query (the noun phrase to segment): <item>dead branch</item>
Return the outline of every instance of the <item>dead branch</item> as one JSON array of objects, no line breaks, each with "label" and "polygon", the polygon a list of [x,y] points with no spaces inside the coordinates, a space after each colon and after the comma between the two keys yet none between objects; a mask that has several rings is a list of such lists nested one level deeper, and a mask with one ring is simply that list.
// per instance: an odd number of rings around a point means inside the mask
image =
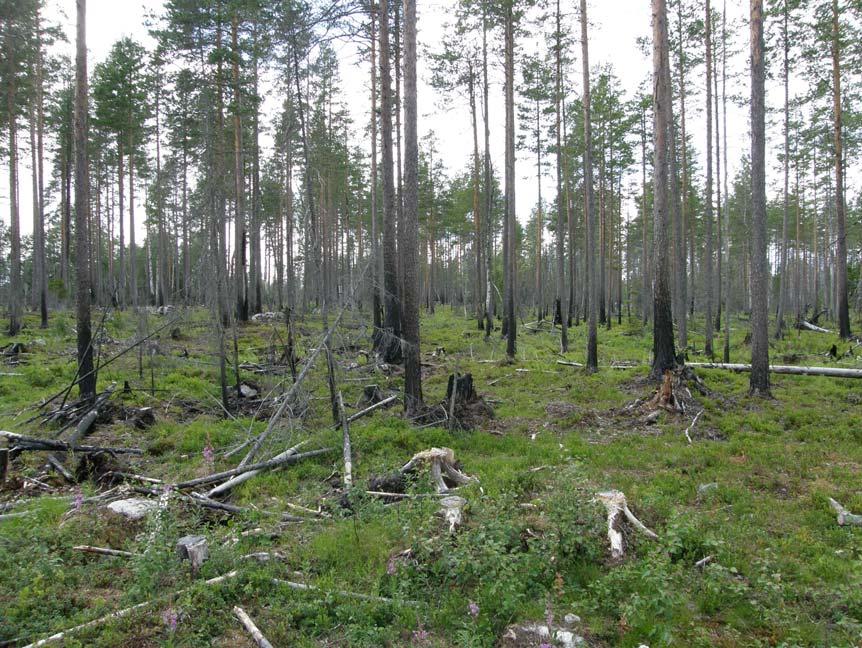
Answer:
[{"label": "dead branch", "polygon": [[243,609],[238,606],[234,606],[233,611],[234,615],[238,618],[240,622],[246,630],[252,637],[254,641],[259,648],[273,648],[272,644],[268,641],[257,627],[253,621]]},{"label": "dead branch", "polygon": [[837,521],[840,526],[862,526],[862,515],[854,514],[852,513],[835,500],[829,497],[829,502],[831,506],[835,511],[837,515]]},{"label": "dead branch", "polygon": [[804,320],[800,320],[796,325],[796,328],[802,330],[809,330],[814,332],[823,333],[831,333],[831,331],[827,329],[823,328]]},{"label": "dead branch", "polygon": [[61,441],[27,436],[0,430],[0,437],[4,437],[16,444],[11,450],[15,452],[28,451],[60,451],[86,453],[105,452],[115,454],[130,454],[139,455],[143,454],[143,450],[136,448],[123,448],[80,445],[74,445]]},{"label": "dead branch", "polygon": [[357,281],[354,285],[348,297],[340,309],[333,323],[324,334],[321,340],[311,352],[306,361],[301,372],[283,398],[278,408],[271,416],[265,430],[256,437],[251,448],[239,464],[240,468],[245,466],[256,456],[263,444],[287,410],[294,399],[302,383],[305,379],[322,349],[327,345],[332,335],[338,326],[348,306],[353,300],[353,296],[367,270],[369,264],[366,264]]},{"label": "dead branch", "polygon": [[205,484],[214,483],[244,473],[256,470],[264,470],[284,465],[295,463],[304,459],[321,455],[332,451],[334,448],[323,448],[316,450],[305,452],[305,453],[286,455],[286,452],[267,461],[235,468],[205,476],[173,484],[172,487],[178,489],[184,489]]},{"label": "dead branch", "polygon": [[[138,610],[146,608],[154,603],[154,600],[149,600],[114,612],[85,623],[73,627],[27,645],[23,648],[37,648],[63,639],[67,636],[76,632],[100,625],[108,621],[115,619],[123,618]],[[204,581],[203,584],[207,586],[219,584],[227,580],[235,577],[239,572],[235,570],[226,574]],[[190,590],[191,586],[175,592],[170,596],[175,597]]]},{"label": "dead branch", "polygon": [[351,441],[349,431],[349,423],[345,411],[342,392],[338,391],[337,400],[343,435],[343,456],[344,470],[343,481],[346,488],[352,487],[352,470]]},{"label": "dead branch", "polygon": [[[236,486],[256,476],[266,469],[258,469],[254,470],[249,470],[240,474],[217,486],[208,492],[207,496],[211,498],[224,493],[230,490]],[[294,456],[301,447],[310,441],[304,440],[294,446],[274,457],[270,461],[272,462]]]},{"label": "dead branch", "polygon": [[72,548],[72,550],[95,554],[130,558],[139,556],[141,554],[120,550],[84,545],[79,545]]},{"label": "dead branch", "polygon": [[685,432],[685,436],[689,444],[693,443],[689,432],[693,429],[699,418],[705,410],[700,410],[694,417],[690,425],[686,428]]},{"label": "dead branch", "polygon": [[[391,604],[405,604],[413,606],[418,605],[417,601],[405,600],[397,600],[385,597],[363,594],[340,590],[335,590],[332,593],[349,598],[353,598],[364,601]],[[311,592],[324,592],[321,589],[313,585],[275,578],[271,581],[278,585],[283,585],[295,590]]]},{"label": "dead branch", "polygon": [[[393,395],[378,402],[352,415],[347,418],[347,423],[350,424],[372,413],[377,410],[385,407],[395,402],[399,399],[399,395]],[[341,421],[336,425],[336,429],[341,428]]]},{"label": "dead branch", "polygon": [[[800,366],[790,365],[771,365],[769,368],[770,372],[777,374],[812,376],[820,376],[858,379],[862,378],[862,370],[833,367]],[[719,369],[737,372],[751,372],[751,364],[704,363],[689,363],[688,366],[710,369]]]},{"label": "dead branch", "polygon": [[608,529],[608,535],[611,547],[611,555],[614,560],[619,560],[624,556],[625,548],[622,526],[623,517],[629,521],[635,528],[651,539],[658,539],[658,535],[649,529],[632,513],[628,507],[625,495],[621,491],[615,490],[597,492],[597,499],[603,503],[607,511]]}]

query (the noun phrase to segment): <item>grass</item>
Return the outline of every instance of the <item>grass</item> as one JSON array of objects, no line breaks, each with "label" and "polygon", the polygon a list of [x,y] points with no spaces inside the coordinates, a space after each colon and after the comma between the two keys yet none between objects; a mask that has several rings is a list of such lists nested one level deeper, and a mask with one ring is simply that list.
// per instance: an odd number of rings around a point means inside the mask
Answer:
[{"label": "grass", "polygon": [[[598,646],[855,646],[862,642],[862,530],[838,527],[826,499],[832,496],[853,511],[862,511],[862,400],[856,380],[774,375],[771,402],[747,397],[748,376],[709,369],[698,372],[716,396],[697,399],[704,409],[689,446],[683,434],[692,417],[665,417],[649,428],[618,410],[650,392],[645,366],[603,370],[592,376],[555,362],[559,357],[556,333],[520,331],[517,361],[504,363],[505,349],[497,335],[487,344],[473,322],[444,307],[423,318],[424,396],[429,403],[442,401],[451,371],[472,372],[479,392],[494,403],[496,418],[473,431],[412,427],[394,408],[353,424],[354,480],[363,487],[371,475],[392,471],[420,450],[447,445],[479,483],[461,489],[469,503],[463,529],[449,537],[432,498],[420,497],[389,506],[355,491],[344,509],[328,480],[340,467],[341,432],[332,430],[324,361],[310,375],[305,391],[310,410],[301,424],[281,425],[265,448],[267,456],[308,437],[310,447],[334,446],[339,451],[249,480],[232,494],[231,501],[260,511],[228,518],[207,514],[176,501],[159,519],[130,525],[89,504],[71,513],[77,489],[50,477],[51,493],[21,488],[21,476],[37,474],[41,457],[26,455],[16,461],[2,500],[21,499],[14,510],[33,510],[31,517],[0,521],[0,641],[30,641],[148,599],[153,605],[126,617],[73,634],[66,646],[252,646],[230,611],[241,604],[276,646],[494,646],[507,624],[574,612],[584,620],[579,630]],[[146,449],[129,468],[171,482],[236,465],[220,454],[264,428],[245,411],[228,418],[221,411],[206,312],[186,313],[179,340],[163,334],[141,359],[131,353],[99,372],[100,389],[116,381],[118,404],[155,407],[158,423],[143,432],[121,421],[98,427],[89,440]],[[28,422],[31,406],[68,385],[74,374],[74,324],[69,314],[57,313],[46,331],[31,318],[19,338],[28,350],[24,363],[2,370],[23,375],[0,377],[0,428],[49,435]],[[596,490],[622,489],[635,513],[661,536],[657,543],[632,535],[626,559],[617,565],[609,560],[604,511],[593,500]],[[648,364],[651,338],[638,321],[600,330],[600,365],[622,360]],[[792,331],[771,346],[774,363],[794,354],[801,364],[836,364],[821,356],[833,345],[847,349],[834,335]],[[338,380],[350,409],[367,383],[399,389],[399,380],[363,368],[365,358],[352,351],[338,354]],[[265,364],[273,348],[279,356],[284,325],[252,324],[238,329],[240,361]],[[173,541],[189,531],[208,536],[212,556],[195,575],[173,555]],[[138,326],[132,313],[108,315],[103,358],[123,348]],[[369,347],[366,315],[350,312],[332,345]],[[332,518],[280,527],[262,510],[295,512],[288,504],[325,509]],[[317,343],[322,327],[318,317],[297,322],[300,356]],[[77,544],[108,546],[144,554],[135,560],[74,553]],[[746,321],[733,321],[731,362],[747,362]],[[573,327],[567,360],[584,362],[585,329]],[[279,377],[242,372],[264,393],[279,388]],[[301,592],[272,584],[272,577],[308,581],[319,591]],[[279,552],[285,560],[259,564],[240,558],[254,551]],[[239,568],[239,577],[210,588],[201,581]],[[344,591],[389,597],[392,603],[362,601],[339,594]],[[692,348],[703,349],[702,320],[690,326]],[[425,476],[410,488],[420,494],[433,490]],[[218,451],[214,467],[202,455],[207,443]],[[179,614],[175,630],[165,620],[167,610]],[[693,565],[708,554],[714,560],[702,570]],[[152,331],[165,321],[153,316],[146,326]],[[85,482],[79,492],[92,495],[97,486]],[[467,612],[470,601],[479,605],[475,618]],[[119,394],[127,380],[133,392]],[[857,367],[849,357],[838,364]]]}]

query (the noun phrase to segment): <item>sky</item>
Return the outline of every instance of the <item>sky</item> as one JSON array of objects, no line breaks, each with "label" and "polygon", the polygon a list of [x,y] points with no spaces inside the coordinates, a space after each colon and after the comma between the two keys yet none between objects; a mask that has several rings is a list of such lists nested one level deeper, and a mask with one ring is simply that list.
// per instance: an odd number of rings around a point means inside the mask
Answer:
[{"label": "sky", "polygon": [[[438,142],[437,155],[451,173],[464,169],[472,152],[472,134],[466,102],[456,102],[447,108],[442,107],[438,96],[428,83],[429,71],[423,52],[437,49],[456,2],[452,0],[418,0],[419,58],[419,136],[434,131]],[[651,74],[651,55],[642,53],[636,39],[651,36],[650,0],[588,0],[590,63],[593,68],[611,63],[627,97],[631,97]],[[90,75],[96,63],[105,59],[113,43],[123,36],[130,36],[146,45],[151,44],[145,23],[146,17],[161,10],[162,0],[88,0],[87,29]],[[346,43],[335,45],[341,62],[341,75],[345,98],[354,120],[358,138],[367,122],[370,103],[368,84],[368,61],[362,60],[355,45]],[[528,219],[537,202],[534,160],[524,151],[518,156],[516,200],[518,218],[523,222]],[[732,106],[728,110],[728,158],[731,180],[742,155],[748,148],[748,105]],[[502,170],[504,121],[502,75],[498,72],[492,77],[491,100],[491,146],[495,167]],[[20,177],[20,194],[22,234],[32,233],[32,200],[30,190],[29,154],[23,141]],[[581,91],[581,68],[578,17],[572,0],[563,3],[571,12],[565,21],[575,41],[570,83],[579,95]],[[688,99],[688,128],[704,157],[705,128],[703,98],[701,94]],[[48,18],[62,25],[70,40],[74,38],[74,0],[49,0]],[[7,165],[2,164],[0,169],[0,218],[9,223]],[[528,27],[516,46],[522,52],[534,51],[540,36],[533,27]],[[747,0],[730,0],[727,7],[730,21],[746,18]],[[270,121],[280,100],[273,92],[267,97],[263,107],[263,123]],[[545,200],[554,195],[555,179],[549,171],[542,184]],[[747,93],[747,74],[737,82],[729,81],[729,92]],[[635,164],[628,194],[639,191],[639,157]],[[743,70],[746,62],[744,51],[729,62],[729,69]],[[636,217],[635,202],[629,197],[624,202],[624,217]],[[702,72],[690,80],[693,92],[702,93]],[[501,43],[489,42],[489,52],[499,60],[502,49]],[[747,33],[738,35],[739,46],[747,48]],[[265,135],[261,143],[266,151],[269,141]],[[65,45],[71,55],[74,44],[70,42]],[[368,150],[368,142],[358,141]]]}]

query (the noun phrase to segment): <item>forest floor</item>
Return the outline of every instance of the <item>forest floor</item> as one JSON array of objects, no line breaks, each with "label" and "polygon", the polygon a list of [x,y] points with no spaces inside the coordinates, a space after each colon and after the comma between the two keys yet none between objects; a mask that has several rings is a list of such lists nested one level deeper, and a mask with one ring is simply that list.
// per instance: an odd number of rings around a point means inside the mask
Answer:
[{"label": "forest floor", "polygon": [[[263,460],[305,439],[303,451],[328,447],[333,451],[260,475],[238,486],[226,501],[252,510],[232,514],[198,508],[173,492],[162,511],[132,524],[87,499],[109,488],[91,479],[74,486],[54,472],[39,477],[46,453],[26,451],[13,461],[0,496],[0,514],[30,512],[28,516],[0,519],[0,645],[21,645],[148,600],[130,614],[73,632],[64,639],[66,646],[254,646],[231,610],[241,606],[275,646],[496,646],[510,624],[579,615],[573,629],[592,646],[850,646],[862,643],[862,527],[839,526],[827,498],[862,513],[862,382],[845,379],[774,375],[771,401],[748,398],[748,374],[697,369],[709,391],[705,397],[692,387],[685,414],[662,413],[654,424],[629,403],[655,394],[656,385],[646,380],[651,332],[634,321],[599,330],[600,372],[589,377],[578,367],[558,364],[558,332],[519,330],[517,362],[508,365],[499,332],[488,342],[463,312],[442,308],[422,321],[425,402],[443,402],[449,373],[472,373],[476,389],[496,411],[469,430],[405,421],[400,403],[351,424],[354,486],[346,495],[341,481],[342,433],[333,427],[325,358],[320,356],[302,387],[309,408],[301,419],[283,419],[258,456]],[[280,359],[286,337],[284,322],[251,323],[238,329],[237,346],[242,380],[258,390],[227,417],[221,410],[207,311],[191,311],[143,346],[143,356],[129,353],[99,372],[99,391],[116,382],[110,416],[98,421],[86,444],[141,447],[143,455],[120,458],[116,469],[172,483],[235,467],[243,451],[225,459],[224,453],[264,429],[274,402],[258,400],[291,384]],[[71,313],[56,313],[46,331],[31,317],[18,340],[25,348],[0,366],[0,429],[53,439],[59,427],[31,421],[38,404],[74,380],[75,336]],[[367,494],[370,478],[396,471],[416,453],[433,447],[452,448],[463,472],[479,479],[456,492],[468,501],[462,525],[450,535],[426,470],[407,483],[408,497],[393,503]],[[333,339],[336,384],[352,414],[366,385],[400,389],[398,371],[382,369],[361,353],[371,347],[367,313],[347,312]],[[772,363],[862,367],[862,350],[829,334],[790,330],[783,341],[772,341]],[[610,488],[624,492],[633,513],[659,537],[653,541],[629,528],[624,559],[610,557],[606,511],[595,495]],[[129,346],[139,325],[132,314],[112,312],[106,318],[99,351],[103,360]],[[174,554],[176,538],[191,533],[207,536],[210,557],[196,574]],[[303,360],[322,335],[319,316],[295,321],[298,356]],[[748,362],[747,321],[733,320],[731,361]],[[571,351],[564,360],[583,363],[584,325],[571,329]],[[72,550],[78,544],[130,551],[133,556],[103,556]],[[135,425],[125,419],[142,407],[153,408],[155,423]],[[145,330],[153,331],[181,314],[150,315]],[[694,321],[691,343],[703,349],[703,321]],[[303,591],[273,582],[273,578],[305,583],[316,588]],[[837,361],[825,356],[832,345],[849,356]],[[237,575],[212,585],[203,581],[234,571]],[[305,520],[285,523],[282,512]],[[267,552],[264,563],[247,556]],[[13,341],[0,335],[0,349]]]}]

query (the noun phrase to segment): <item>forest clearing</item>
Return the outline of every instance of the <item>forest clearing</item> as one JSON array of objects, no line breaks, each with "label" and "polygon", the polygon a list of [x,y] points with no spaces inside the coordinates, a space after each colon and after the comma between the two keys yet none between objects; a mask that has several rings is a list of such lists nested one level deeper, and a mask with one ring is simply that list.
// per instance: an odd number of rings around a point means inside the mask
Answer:
[{"label": "forest clearing", "polygon": [[[0,595],[5,619],[0,640],[21,645],[146,601],[148,607],[69,635],[62,646],[253,645],[232,613],[234,605],[246,610],[273,645],[428,646],[493,646],[509,624],[552,617],[558,629],[568,613],[581,617],[572,630],[592,645],[856,645],[860,633],[860,532],[838,524],[829,497],[859,513],[862,413],[858,381],[825,377],[774,376],[772,401],[750,398],[747,374],[699,369],[709,396],[690,386],[686,413],[625,411],[635,400],[651,398],[656,386],[645,378],[650,339],[638,321],[604,333],[598,374],[559,364],[558,337],[548,331],[523,335],[516,365],[506,363],[504,341],[485,343],[473,320],[442,306],[424,320],[423,379],[427,402],[444,402],[450,373],[471,373],[476,390],[494,410],[472,428],[410,424],[397,404],[350,423],[353,487],[344,486],[343,434],[333,426],[326,359],[321,356],[303,385],[304,414],[288,421],[265,442],[261,460],[305,441],[302,451],[329,448],[330,452],[252,478],[218,500],[242,508],[234,513],[198,507],[187,496],[211,486],[177,489],[158,518],[129,522],[105,508],[110,499],[141,497],[157,502],[164,486],[235,468],[243,452],[224,455],[265,428],[277,398],[291,383],[284,322],[252,323],[239,328],[240,378],[257,392],[225,417],[220,410],[205,311],[149,317],[148,332],[170,323],[144,355],[141,380],[134,352],[101,370],[100,384],[114,389],[86,442],[94,446],[139,447],[143,455],[117,455],[76,485],[56,473],[37,477],[46,454],[25,451],[11,464],[2,498],[3,511],[28,514],[0,522]],[[59,313],[50,330],[38,330],[33,319],[18,361],[2,379],[3,429],[15,429],[36,412],[32,405],[66,387],[74,378],[72,319]],[[401,372],[367,359],[370,330],[360,313],[350,312],[332,341],[335,382],[349,416],[362,408],[364,387],[375,384],[386,395],[400,392]],[[432,446],[451,448],[463,472],[478,480],[455,491],[468,502],[456,532],[449,534],[427,470],[403,483],[404,498],[368,494],[385,489],[375,483]],[[835,336],[800,330],[771,345],[776,359],[838,367],[858,366],[859,348],[837,362],[828,361],[828,346],[853,349]],[[605,509],[596,494],[611,489],[623,491],[634,514],[659,537],[657,541],[627,529],[625,558],[611,558]],[[136,334],[132,316],[112,312],[105,320],[101,355],[107,358],[126,347]],[[206,536],[210,557],[196,572],[174,552],[175,541],[186,534]],[[319,317],[295,322],[299,367],[323,334]],[[744,320],[732,326],[733,362],[747,359]],[[81,545],[130,552],[113,557],[74,550]],[[308,593],[272,584],[275,578],[317,587]],[[211,588],[201,581],[237,571],[235,578]],[[155,420],[141,425],[139,408],[150,408]],[[584,341],[583,326],[571,329],[575,344]],[[85,459],[75,454],[66,465],[72,471]],[[175,340],[166,331],[177,326],[183,333]],[[111,477],[109,470],[142,477]],[[565,361],[584,361],[573,352]]]},{"label": "forest clearing", "polygon": [[0,0],[0,295],[5,325],[0,333],[0,646],[294,646],[515,648],[862,645],[862,337],[862,188],[860,184],[862,5],[858,0],[442,0]]}]

